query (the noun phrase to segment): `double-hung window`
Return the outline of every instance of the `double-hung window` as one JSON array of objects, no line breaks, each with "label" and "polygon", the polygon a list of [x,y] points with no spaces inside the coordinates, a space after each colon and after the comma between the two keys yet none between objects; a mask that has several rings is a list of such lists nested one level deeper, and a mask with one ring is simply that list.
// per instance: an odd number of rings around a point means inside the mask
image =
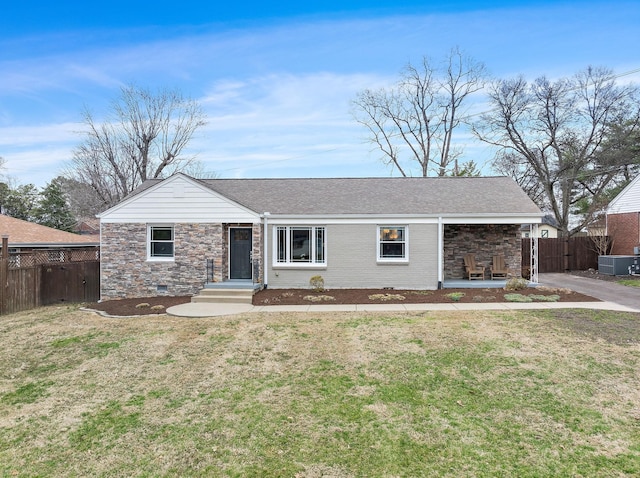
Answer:
[{"label": "double-hung window", "polygon": [[406,226],[378,226],[378,253],[377,257],[378,261],[387,262],[404,262],[408,261],[408,231]]},{"label": "double-hung window", "polygon": [[166,226],[148,226],[148,260],[174,260],[174,226]]},{"label": "double-hung window", "polygon": [[275,263],[279,265],[326,265],[326,252],[325,227],[295,226],[277,226],[275,229]]}]

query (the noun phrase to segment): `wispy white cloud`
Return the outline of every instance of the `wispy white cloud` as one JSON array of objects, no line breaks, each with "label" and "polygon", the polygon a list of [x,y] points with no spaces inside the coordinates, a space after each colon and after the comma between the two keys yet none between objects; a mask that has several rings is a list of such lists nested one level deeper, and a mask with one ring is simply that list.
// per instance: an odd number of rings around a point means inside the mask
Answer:
[{"label": "wispy white cloud", "polygon": [[[190,145],[209,168],[231,175],[383,175],[388,173],[364,139],[365,131],[349,116],[350,102],[363,88],[374,88],[393,82],[406,62],[418,62],[424,54],[438,59],[456,44],[480,61],[484,61],[495,76],[508,77],[522,73],[528,77],[570,75],[589,64],[609,66],[619,73],[640,67],[633,62],[638,29],[632,18],[640,12],[637,2],[621,2],[616,9],[604,3],[590,2],[588,8],[567,4],[423,15],[395,15],[365,18],[295,19],[236,29],[214,25],[153,31],[137,30],[70,33],[53,41],[52,36],[0,42],[0,153],[18,173],[24,164],[54,170],[61,162],[68,159],[78,139],[72,121],[79,121],[82,108],[87,105],[100,117],[123,83],[175,87],[202,102],[211,120]],[[485,147],[463,137],[469,155],[487,156]],[[481,99],[468,112],[483,111]],[[20,172],[30,182],[30,172]]]},{"label": "wispy white cloud", "polygon": [[335,173],[340,166],[346,171],[352,165],[348,175],[362,174],[362,164],[367,161],[368,146],[362,141],[362,131],[349,114],[350,103],[359,89],[385,81],[378,76],[356,75],[344,75],[322,72],[317,74],[293,75],[272,75],[240,81],[223,81],[213,84],[202,101],[209,111],[210,122],[192,145],[196,148],[216,144],[200,157],[222,175],[236,175],[239,171],[254,176],[286,171],[290,175],[313,175],[312,168],[322,175],[323,169]]}]

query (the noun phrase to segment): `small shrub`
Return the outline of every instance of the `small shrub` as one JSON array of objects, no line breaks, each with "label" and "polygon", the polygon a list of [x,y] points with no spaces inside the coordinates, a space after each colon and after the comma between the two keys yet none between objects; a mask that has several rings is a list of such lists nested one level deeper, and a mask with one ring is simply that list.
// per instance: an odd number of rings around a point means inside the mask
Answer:
[{"label": "small shrub", "polygon": [[513,302],[524,303],[533,302],[533,298],[526,296],[522,294],[512,293],[514,294],[506,294],[504,295],[504,299],[509,302]]},{"label": "small shrub", "polygon": [[140,303],[135,306],[137,308],[146,308],[150,307],[150,304],[148,303]]},{"label": "small shrub", "polygon": [[385,294],[376,294],[370,295],[367,297],[371,300],[389,301],[392,300],[405,300],[405,296],[398,294],[391,294],[387,293]]},{"label": "small shrub", "polygon": [[158,311],[164,310],[165,308],[165,306],[161,305],[155,305],[151,307],[151,310]]},{"label": "small shrub", "polygon": [[303,300],[313,302],[334,301],[335,299],[334,297],[327,295],[321,295],[315,296],[310,295],[303,297]]},{"label": "small shrub", "polygon": [[570,289],[566,288],[557,288],[546,286],[536,286],[535,289],[537,291],[547,292],[552,293],[571,294],[574,292]]},{"label": "small shrub", "polygon": [[545,295],[529,294],[529,299],[530,297],[533,301],[544,302],[556,302],[560,299],[560,295]]},{"label": "small shrub", "polygon": [[317,275],[312,277],[311,277],[309,281],[310,287],[316,292],[322,292],[325,290],[324,287],[324,280],[322,276],[321,275]]},{"label": "small shrub", "polygon": [[486,296],[477,295],[479,296],[475,296],[472,298],[473,302],[492,302],[496,301],[496,296]]},{"label": "small shrub", "polygon": [[459,300],[466,295],[465,294],[464,292],[463,292],[451,292],[453,293],[446,294],[446,297],[455,302],[461,301]]},{"label": "small shrub", "polygon": [[522,290],[527,288],[529,284],[529,281],[523,278],[512,278],[507,281],[507,282],[505,286],[505,290],[511,291],[515,291]]}]

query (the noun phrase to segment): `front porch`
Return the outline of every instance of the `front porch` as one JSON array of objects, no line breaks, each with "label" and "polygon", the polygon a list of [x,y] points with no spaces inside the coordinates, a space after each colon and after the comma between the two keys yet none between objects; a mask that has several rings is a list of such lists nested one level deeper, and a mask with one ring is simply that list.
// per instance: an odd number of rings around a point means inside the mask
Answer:
[{"label": "front porch", "polygon": [[442,284],[442,289],[450,289],[454,288],[459,289],[470,289],[477,288],[475,289],[498,288],[504,288],[506,285],[507,279],[493,280],[479,280],[457,279],[445,279]]},{"label": "front porch", "polygon": [[191,302],[196,303],[236,303],[251,304],[254,294],[263,287],[261,283],[254,283],[250,280],[229,280],[222,282],[207,282],[197,295],[191,297]]}]

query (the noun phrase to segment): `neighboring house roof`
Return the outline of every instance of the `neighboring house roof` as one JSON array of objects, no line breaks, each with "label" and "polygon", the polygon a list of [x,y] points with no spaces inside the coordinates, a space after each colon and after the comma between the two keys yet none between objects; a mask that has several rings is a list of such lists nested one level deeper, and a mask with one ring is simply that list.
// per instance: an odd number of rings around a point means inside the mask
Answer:
[{"label": "neighboring house roof", "polygon": [[[507,177],[453,177],[401,178],[325,178],[303,179],[211,179],[195,180],[209,189],[257,213],[268,212],[275,215],[359,215],[364,214],[397,215],[501,215],[518,214],[540,216],[540,210],[515,181]],[[148,180],[124,201],[154,186],[163,180]]]},{"label": "neighboring house roof", "polygon": [[88,237],[59,230],[4,215],[0,215],[0,235],[7,235],[9,240],[9,246],[14,247],[42,247],[99,246],[99,241]]},{"label": "neighboring house roof", "polygon": [[[553,228],[557,229],[559,228],[558,224],[556,220],[552,215],[548,214],[546,214],[542,219],[541,223],[539,224],[543,225],[547,225]],[[521,230],[527,231],[532,227],[528,224],[526,224],[521,226]]]},{"label": "neighboring house roof", "polygon": [[607,210],[607,214],[625,213],[634,212],[640,212],[640,175],[639,175],[631,181],[609,204]]},{"label": "neighboring house roof", "polygon": [[98,218],[85,218],[77,222],[75,229],[75,232],[79,234],[90,235],[96,235],[100,233],[100,224]]}]

